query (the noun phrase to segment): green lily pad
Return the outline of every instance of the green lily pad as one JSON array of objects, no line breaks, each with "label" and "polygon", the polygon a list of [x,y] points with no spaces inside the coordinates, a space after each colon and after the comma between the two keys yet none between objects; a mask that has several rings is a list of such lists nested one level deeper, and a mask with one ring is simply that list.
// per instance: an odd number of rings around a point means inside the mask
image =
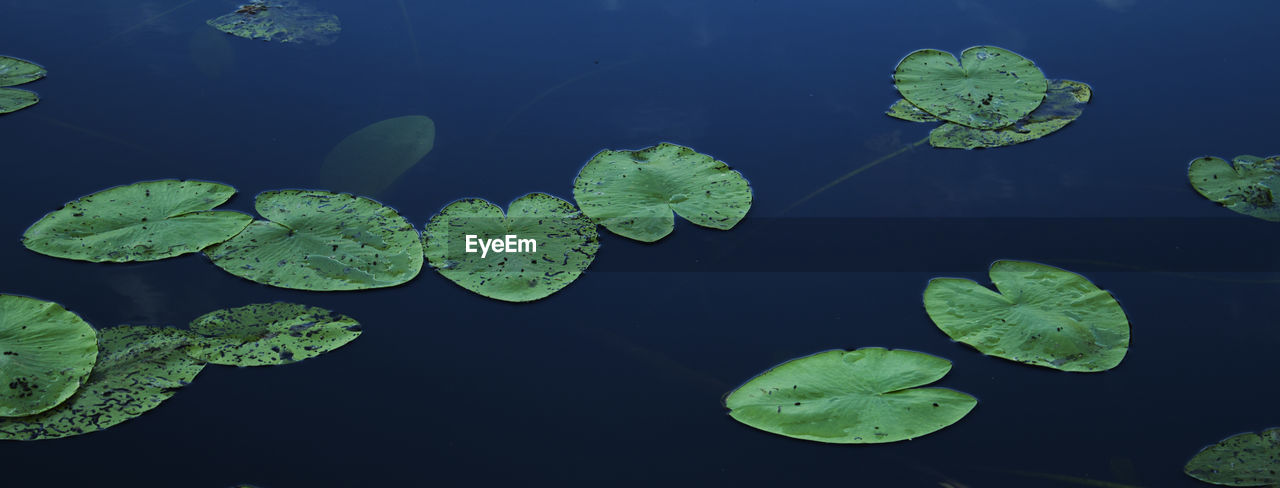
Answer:
[{"label": "green lily pad", "polygon": [[361,332],[359,323],[349,317],[320,308],[288,303],[266,303],[213,311],[190,322],[189,330],[197,335],[186,350],[188,355],[213,364],[237,366],[258,366],[287,364],[314,357],[341,347],[358,337]]},{"label": "green lily pad", "polygon": [[[40,79],[46,75],[47,71],[43,67],[22,59],[5,56],[0,56],[0,87],[6,87],[19,85]],[[32,105],[39,101],[38,95],[31,91],[12,88],[0,88],[0,114],[13,112]]]},{"label": "green lily pad", "polygon": [[932,433],[958,421],[976,406],[977,400],[968,394],[939,387],[918,388],[941,379],[951,368],[950,361],[924,353],[871,347],[850,351],[832,350],[788,361],[753,378],[728,395],[725,403],[734,419],[758,429],[794,438],[833,443],[882,443],[906,440]]},{"label": "green lily pad", "polygon": [[322,46],[335,42],[341,30],[340,22],[337,16],[330,13],[319,11],[291,0],[253,0],[248,3],[237,6],[237,11],[208,20],[207,24],[221,31],[243,38],[285,43],[309,42]]},{"label": "green lily pad", "polygon": [[936,117],[903,99],[898,99],[890,108],[886,113],[889,116],[904,120],[915,122],[934,122],[940,120]]},{"label": "green lily pad", "polygon": [[225,241],[243,230],[253,218],[240,212],[209,210],[228,200],[235,192],[233,187],[216,183],[200,181],[160,180],[143,182],[106,189],[66,204],[63,208],[49,213],[26,230],[23,236],[23,244],[32,251],[55,257],[96,262],[152,261],[199,251],[211,245]]},{"label": "green lily pad", "polygon": [[190,339],[185,330],[139,326],[119,326],[99,331],[97,362],[84,385],[66,401],[42,413],[24,417],[0,418],[0,439],[25,440],[53,439],[99,431],[136,417],[156,407],[194,379],[205,363],[180,351]]},{"label": "green lily pad", "polygon": [[1047,87],[1043,73],[1033,62],[1013,52],[992,46],[976,46],[964,50],[959,61],[950,53],[931,49],[920,50],[909,54],[896,67],[894,77],[895,85],[905,100],[926,112],[943,120],[978,129],[993,129],[1008,126],[1031,113],[1043,100]]},{"label": "green lily pad", "polygon": [[1098,288],[1082,276],[1054,267],[1031,262],[1000,260],[990,266],[990,277],[999,294],[971,280],[951,278],[936,278],[930,281],[924,293],[924,303],[927,313],[938,327],[954,340],[970,345],[985,354],[1034,365],[1075,372],[1096,372],[1111,369],[1119,364],[1127,352],[1130,339],[1130,327],[1123,310],[1109,292]]},{"label": "green lily pad", "polygon": [[724,230],[730,229],[745,216],[752,203],[752,191],[746,179],[726,164],[689,148],[663,142],[657,146],[635,151],[621,151],[605,150],[595,155],[582,169],[575,180],[574,197],[584,214],[616,234],[644,242],[654,242],[668,235],[674,228],[674,212],[697,225]]},{"label": "green lily pad", "polygon": [[1193,187],[1203,196],[1236,212],[1269,221],[1280,221],[1280,207],[1276,201],[1276,194],[1280,192],[1280,156],[1273,156],[1265,159],[1248,155],[1236,156],[1232,164],[1218,157],[1202,157],[1191,161],[1188,171],[1188,176]]},{"label": "green lily pad", "polygon": [[386,189],[407,170],[416,164],[433,148],[436,130],[434,122],[430,118],[419,115],[392,118],[374,123],[344,138],[326,157],[319,174],[328,189],[363,195],[377,195]]},{"label": "green lily pad", "polygon": [[422,244],[414,227],[393,209],[367,198],[321,191],[286,190],[263,192],[257,196],[255,206],[258,213],[268,221],[256,220],[236,237],[204,250],[214,264],[234,275],[271,286],[316,291],[352,290],[394,286],[408,281],[418,275],[423,262]]},{"label": "green lily pad", "polygon": [[1280,429],[1273,428],[1259,433],[1246,432],[1232,436],[1214,445],[1206,447],[1194,456],[1184,467],[1184,472],[1192,477],[1205,482],[1221,485],[1246,487],[1267,486],[1280,486]]},{"label": "green lily pad", "polygon": [[1063,128],[1082,114],[1084,105],[1090,101],[1092,90],[1087,84],[1070,80],[1051,80],[1043,102],[1032,113],[1012,125],[998,129],[986,130],[972,128],[949,122],[934,129],[930,134],[930,142],[933,147],[968,149],[983,147],[996,147],[1012,145],[1037,139]]},{"label": "green lily pad", "polygon": [[54,407],[73,395],[92,368],[98,354],[95,330],[75,314],[54,303],[21,296],[0,294],[0,385],[9,385],[0,389],[0,417],[16,417],[36,414]]},{"label": "green lily pad", "polygon": [[[573,282],[591,264],[599,247],[596,225],[569,202],[544,193],[531,193],[512,201],[505,216],[500,207],[482,199],[462,199],[449,204],[426,224],[423,235],[427,259],[443,276],[463,287],[484,296],[510,302],[525,302],[544,298]],[[502,251],[486,251],[490,246],[480,244],[494,239],[502,241]],[[511,252],[508,241],[515,242],[515,252]],[[537,249],[528,248],[529,243],[526,239],[531,241]]]}]

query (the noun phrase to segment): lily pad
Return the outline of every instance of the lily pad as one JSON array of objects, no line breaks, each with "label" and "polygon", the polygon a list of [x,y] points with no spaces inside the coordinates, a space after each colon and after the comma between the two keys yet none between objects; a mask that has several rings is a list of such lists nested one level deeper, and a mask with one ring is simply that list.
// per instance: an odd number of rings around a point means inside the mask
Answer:
[{"label": "lily pad", "polygon": [[363,195],[378,195],[398,179],[400,175],[416,164],[433,148],[436,131],[434,122],[430,118],[419,115],[411,115],[384,120],[368,126],[344,138],[326,157],[320,171],[320,176],[327,188]]},{"label": "lily pad", "polygon": [[256,197],[256,210],[265,220],[256,220],[234,238],[204,250],[214,264],[234,275],[271,286],[316,291],[352,290],[394,286],[410,280],[418,274],[423,262],[422,244],[414,227],[393,209],[368,198],[322,191],[302,190],[265,191]]},{"label": "lily pad", "polygon": [[63,208],[49,213],[26,230],[23,236],[23,245],[36,252],[55,257],[96,262],[152,261],[199,251],[211,245],[225,241],[243,230],[253,218],[240,212],[209,210],[228,200],[235,192],[234,188],[222,184],[200,181],[159,180],[142,182],[106,189],[66,204]]},{"label": "lily pad", "polygon": [[194,379],[204,366],[204,362],[188,356],[181,350],[189,340],[186,331],[170,328],[135,326],[118,326],[98,331],[98,355],[97,362],[84,385],[66,401],[50,410],[31,416],[0,419],[0,439],[35,440],[59,438],[99,431],[136,417],[156,407]]},{"label": "lily pad", "polygon": [[1274,156],[1263,159],[1255,156],[1243,155],[1235,158],[1231,163],[1216,157],[1202,157],[1191,161],[1188,171],[1188,176],[1193,187],[1203,196],[1236,212],[1269,221],[1280,221],[1280,207],[1276,200],[1276,194],[1280,192],[1280,156]]},{"label": "lily pad", "polygon": [[[34,63],[14,57],[0,56],[0,87],[7,87],[19,85],[40,79],[46,75],[47,71],[42,67]],[[39,101],[38,95],[31,91],[13,88],[0,88],[0,114],[13,112],[32,105]]]},{"label": "lily pad", "polygon": [[950,53],[931,49],[920,50],[909,54],[896,67],[894,76],[895,86],[907,101],[926,112],[943,120],[978,129],[993,129],[1008,126],[1031,113],[1043,100],[1047,87],[1043,73],[1033,62],[1013,52],[993,46],[976,46],[964,50],[959,61]]},{"label": "lily pad", "polygon": [[237,366],[258,366],[287,364],[314,357],[346,345],[361,334],[360,324],[352,318],[320,308],[288,303],[266,303],[213,311],[190,322],[189,330],[197,335],[186,350],[187,355],[215,364]]},{"label": "lily pad", "polygon": [[253,0],[248,3],[238,6],[236,11],[208,20],[207,24],[221,31],[243,38],[285,43],[309,42],[322,46],[335,42],[341,30],[341,25],[337,16],[330,13],[320,11],[292,0]]},{"label": "lily pad", "polygon": [[1194,456],[1184,467],[1184,472],[1192,477],[1205,482],[1221,485],[1246,487],[1267,486],[1280,486],[1280,429],[1273,428],[1259,433],[1246,432],[1232,436],[1214,445],[1206,447]]},{"label": "lily pad", "polygon": [[990,277],[999,294],[971,280],[951,278],[936,278],[930,281],[924,293],[924,303],[927,313],[938,327],[954,340],[970,345],[985,354],[1034,365],[1075,372],[1097,372],[1113,368],[1121,362],[1129,347],[1130,327],[1123,310],[1109,292],[1098,288],[1082,276],[1054,267],[1031,262],[1000,260],[990,266]]},{"label": "lily pad", "polygon": [[890,108],[886,113],[889,116],[904,120],[916,122],[934,122],[940,120],[936,117],[903,99],[898,99]]},{"label": "lily pad", "polygon": [[[531,193],[512,201],[505,216],[500,207],[482,199],[462,199],[449,204],[427,223],[423,233],[427,259],[442,275],[466,289],[487,297],[514,302],[524,302],[544,298],[573,282],[591,264],[599,247],[596,225],[569,202],[544,193]],[[498,239],[502,244],[502,251],[490,250],[479,243]]]},{"label": "lily pad", "polygon": [[832,350],[788,361],[753,378],[728,395],[725,403],[734,419],[758,429],[794,438],[833,443],[882,443],[906,440],[932,433],[958,421],[976,406],[977,400],[968,394],[940,387],[919,388],[944,377],[951,368],[951,361],[924,353],[871,347],[852,351]]},{"label": "lily pad", "polygon": [[752,192],[747,180],[727,164],[683,146],[664,143],[638,151],[604,150],[595,155],[582,169],[575,180],[574,197],[584,214],[616,234],[644,242],[654,242],[668,235],[674,228],[673,212],[698,225],[723,230],[730,229],[745,217],[752,203]]},{"label": "lily pad", "polygon": [[36,414],[54,407],[68,398],[78,389],[94,365],[98,353],[95,330],[75,314],[54,303],[21,296],[0,294],[0,385],[9,385],[0,389],[0,417],[15,417]]},{"label": "lily pad", "polygon": [[998,129],[986,130],[972,128],[949,122],[934,129],[930,134],[930,142],[933,147],[968,149],[983,147],[996,147],[1012,145],[1037,139],[1063,128],[1082,114],[1084,105],[1090,101],[1092,90],[1087,84],[1070,80],[1052,80],[1043,102],[1030,114],[1012,125]]}]

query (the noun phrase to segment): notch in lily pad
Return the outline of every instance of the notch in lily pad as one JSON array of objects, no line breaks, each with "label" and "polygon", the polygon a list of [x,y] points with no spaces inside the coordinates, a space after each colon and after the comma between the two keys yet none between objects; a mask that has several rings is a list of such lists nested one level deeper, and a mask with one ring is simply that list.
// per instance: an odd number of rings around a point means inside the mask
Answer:
[{"label": "notch in lily pad", "polygon": [[1072,372],[1099,372],[1114,368],[1123,360],[1130,343],[1130,325],[1124,312],[1111,293],[1100,289],[1080,275],[1048,265],[1024,261],[1000,260],[991,265],[989,273],[998,293],[969,279],[933,278],[925,289],[923,300],[928,315],[939,328],[954,340],[967,344],[985,354],[1024,363]]},{"label": "notch in lily pad", "polygon": [[1240,155],[1230,162],[1217,157],[1208,156],[1195,159],[1189,164],[1188,177],[1192,186],[1200,195],[1238,213],[1269,221],[1280,222],[1280,204],[1275,200],[1280,192],[1280,155],[1264,158],[1248,155]]},{"label": "notch in lily pad", "polygon": [[1204,482],[1220,485],[1242,487],[1280,486],[1280,428],[1272,428],[1258,433],[1248,432],[1235,435],[1203,449],[1184,465],[1184,471],[1187,475]]},{"label": "notch in lily pad", "polygon": [[7,87],[16,86],[37,80],[47,75],[47,70],[38,64],[18,58],[6,56],[0,56],[0,114],[10,113],[36,104],[39,100],[39,96],[34,92],[27,90]]},{"label": "notch in lily pad", "polygon": [[789,437],[829,443],[856,444],[893,442],[912,439],[937,431],[960,420],[976,406],[978,400],[970,395],[946,388],[921,386],[938,381],[950,371],[951,361],[920,352],[869,347],[851,351],[831,350],[788,361],[756,376],[726,396],[725,404],[733,418],[754,428]]},{"label": "notch in lily pad", "polygon": [[36,414],[49,410],[71,397],[90,373],[98,354],[96,334],[93,328],[78,316],[55,303],[22,296],[0,294],[0,384],[9,388],[0,387],[0,417],[18,417]]},{"label": "notch in lily pad", "polygon": [[574,197],[583,213],[615,234],[644,242],[654,242],[668,235],[674,228],[673,212],[697,225],[723,230],[730,229],[745,217],[752,203],[752,192],[748,182],[742,175],[723,162],[689,148],[669,143],[638,150],[604,150],[595,155],[581,170],[574,183]]},{"label": "notch in lily pad", "polygon": [[185,349],[188,355],[212,364],[236,366],[264,366],[288,364],[315,357],[343,346],[357,338],[361,332],[360,324],[352,318],[321,308],[289,303],[263,303],[213,311],[190,322],[189,330],[193,335],[190,346]]}]

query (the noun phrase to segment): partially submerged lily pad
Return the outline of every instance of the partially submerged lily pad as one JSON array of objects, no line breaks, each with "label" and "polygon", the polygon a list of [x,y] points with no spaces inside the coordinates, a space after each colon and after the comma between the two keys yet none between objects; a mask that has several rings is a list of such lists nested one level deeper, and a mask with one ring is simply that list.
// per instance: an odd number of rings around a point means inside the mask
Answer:
[{"label": "partially submerged lily pad", "polygon": [[320,176],[327,188],[361,195],[377,195],[387,188],[402,174],[421,160],[433,148],[436,131],[434,122],[426,116],[414,115],[393,118],[374,123],[344,138],[326,157],[320,171]]},{"label": "partially submerged lily pad", "polygon": [[686,147],[664,143],[637,151],[618,150],[604,150],[595,155],[582,169],[575,180],[574,197],[584,214],[616,234],[644,242],[654,242],[669,234],[674,228],[673,212],[698,225],[723,230],[730,229],[745,216],[752,203],[752,191],[746,179],[726,164]]},{"label": "partially submerged lily pad", "polygon": [[213,311],[190,322],[189,330],[195,335],[186,351],[188,355],[214,364],[237,366],[258,366],[287,364],[314,357],[341,347],[361,335],[360,325],[352,318],[320,308],[288,303],[264,303]]},{"label": "partially submerged lily pad", "polygon": [[0,439],[33,440],[60,438],[99,431],[141,415],[174,395],[178,389],[188,384],[204,368],[204,362],[189,356],[181,350],[190,338],[186,332],[178,329],[138,326],[119,326],[98,331],[99,351],[96,364],[82,387],[65,402],[40,414],[23,417],[0,418]]},{"label": "partially submerged lily pad", "polygon": [[423,262],[422,244],[414,227],[393,209],[367,198],[321,191],[301,190],[266,191],[258,195],[255,206],[258,214],[269,220],[256,220],[234,238],[205,250],[214,264],[230,273],[259,283],[286,288],[320,291],[353,290],[394,286],[410,280],[418,274]]},{"label": "partially submerged lily pad", "polygon": [[1012,145],[1041,138],[1064,127],[1082,114],[1084,105],[1091,99],[1092,90],[1087,84],[1070,80],[1052,80],[1043,102],[1030,114],[1009,126],[990,130],[977,129],[948,122],[932,130],[930,134],[930,144],[935,147],[944,148],[972,149],[982,147],[996,147]]},{"label": "partially submerged lily pad", "polygon": [[55,257],[96,262],[151,261],[199,251],[211,245],[225,241],[243,230],[253,218],[240,212],[210,210],[231,198],[236,189],[226,185],[201,181],[160,180],[142,182],[110,188],[78,199],[46,215],[26,230],[23,236],[23,245],[36,252]]},{"label": "partially submerged lily pad", "polygon": [[1047,87],[1043,73],[1032,61],[1008,50],[991,46],[974,46],[963,51],[959,62],[951,53],[930,49],[919,50],[909,54],[896,67],[894,75],[895,86],[907,101],[926,112],[943,120],[978,129],[994,129],[1008,126],[1031,113],[1043,100]]},{"label": "partially submerged lily pad", "polygon": [[936,325],[952,339],[970,345],[985,354],[1034,365],[1075,372],[1098,372],[1113,368],[1121,362],[1129,347],[1130,327],[1123,310],[1109,292],[1098,288],[1082,276],[1057,268],[1032,262],[1001,260],[990,265],[990,277],[999,294],[969,279],[937,278],[930,281],[924,293],[924,304],[927,312]]},{"label": "partially submerged lily pad", "polygon": [[0,385],[8,385],[8,389],[0,386],[0,417],[16,417],[36,414],[54,407],[73,395],[93,367],[98,353],[95,330],[75,314],[54,303],[21,296],[0,294]]},{"label": "partially submerged lily pad", "polygon": [[1221,485],[1246,487],[1267,486],[1280,486],[1280,429],[1272,428],[1259,433],[1247,432],[1232,436],[1214,445],[1206,447],[1194,456],[1184,467],[1184,472],[1192,477],[1205,482]]},{"label": "partially submerged lily pad", "polygon": [[237,11],[208,20],[207,24],[221,31],[243,38],[285,43],[309,42],[322,46],[332,44],[342,29],[337,15],[320,11],[292,0],[253,0],[238,6]]},{"label": "partially submerged lily pad", "polygon": [[31,62],[17,58],[6,56],[0,56],[0,114],[13,112],[35,104],[39,101],[38,95],[31,91],[13,88],[3,88],[22,84],[37,80],[45,76],[47,72],[43,67]]},{"label": "partially submerged lily pad", "polygon": [[958,421],[976,406],[977,400],[968,394],[940,387],[919,387],[940,380],[951,368],[951,361],[920,352],[879,348],[863,348],[852,351],[832,350],[788,361],[753,378],[728,395],[725,403],[734,419],[758,429],[794,438],[833,443],[881,443],[907,440],[934,432]]},{"label": "partially submerged lily pad", "polygon": [[1191,161],[1188,171],[1188,176],[1193,187],[1203,196],[1236,212],[1269,221],[1280,221],[1280,204],[1275,200],[1280,192],[1280,156],[1274,156],[1263,159],[1255,156],[1242,155],[1237,157],[1230,163],[1218,157],[1202,157]]},{"label": "partially submerged lily pad", "polygon": [[[569,202],[544,193],[530,193],[513,201],[505,215],[500,207],[481,199],[466,199],[455,201],[444,208],[426,224],[423,235],[427,259],[442,275],[461,286],[484,296],[506,301],[523,302],[541,299],[563,288],[576,279],[592,262],[599,247],[596,225]],[[504,247],[501,252],[487,251],[479,243],[499,239]],[[509,249],[508,239],[516,243],[516,253]],[[535,245],[537,249],[531,249],[521,243]]]}]

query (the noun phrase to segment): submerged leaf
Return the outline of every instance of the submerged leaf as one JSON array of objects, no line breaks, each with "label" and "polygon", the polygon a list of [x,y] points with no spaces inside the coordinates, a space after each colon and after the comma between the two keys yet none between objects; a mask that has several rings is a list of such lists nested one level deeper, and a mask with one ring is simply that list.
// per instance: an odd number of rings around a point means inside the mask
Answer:
[{"label": "submerged leaf", "polygon": [[933,147],[968,149],[984,147],[996,147],[1012,145],[1037,139],[1063,128],[1082,114],[1084,105],[1088,103],[1092,94],[1091,88],[1086,84],[1070,80],[1051,80],[1043,103],[1030,114],[1012,125],[997,129],[985,130],[972,128],[949,122],[934,129],[930,134],[930,142]]},{"label": "submerged leaf", "polygon": [[377,195],[388,187],[403,173],[416,164],[433,148],[435,137],[435,124],[430,118],[419,115],[392,118],[374,123],[344,138],[326,157],[319,173],[326,188],[363,195]]},{"label": "submerged leaf", "polygon": [[54,407],[74,394],[94,365],[98,353],[95,330],[75,314],[54,303],[21,296],[0,294],[0,384],[9,388],[0,387],[0,417],[12,417],[36,414]]},{"label": "submerged leaf", "polygon": [[1280,156],[1273,156],[1265,159],[1248,155],[1236,156],[1232,164],[1218,157],[1202,157],[1192,161],[1188,170],[1188,176],[1193,187],[1203,196],[1236,212],[1269,221],[1280,221],[1280,206],[1276,200],[1280,187]]},{"label": "submerged leaf", "polygon": [[1043,73],[1033,62],[1015,53],[994,46],[976,46],[964,50],[959,61],[950,53],[929,49],[915,51],[904,58],[895,69],[895,86],[907,101],[926,112],[943,120],[978,129],[994,129],[1010,125],[1032,112],[1043,100],[1047,87]]},{"label": "submerged leaf", "polygon": [[188,330],[199,336],[193,338],[186,354],[213,364],[237,366],[256,366],[288,364],[317,356],[336,349],[354,340],[361,332],[359,323],[349,317],[320,308],[288,303],[266,303],[213,311],[192,321]]},{"label": "submerged leaf", "polygon": [[895,102],[886,113],[889,116],[904,120],[916,122],[934,122],[940,119],[919,108],[904,99],[900,99]]},{"label": "submerged leaf", "polygon": [[1245,487],[1268,486],[1280,486],[1280,429],[1273,428],[1259,433],[1248,432],[1235,435],[1200,451],[1185,465],[1184,472],[1192,477],[1205,482],[1222,485]]},{"label": "submerged leaf", "polygon": [[321,46],[333,44],[341,30],[340,22],[337,16],[330,13],[318,11],[308,6],[302,5],[293,0],[253,0],[248,3],[239,6],[235,12],[210,19],[205,23],[219,30],[242,38],[287,43],[311,42]]}]

